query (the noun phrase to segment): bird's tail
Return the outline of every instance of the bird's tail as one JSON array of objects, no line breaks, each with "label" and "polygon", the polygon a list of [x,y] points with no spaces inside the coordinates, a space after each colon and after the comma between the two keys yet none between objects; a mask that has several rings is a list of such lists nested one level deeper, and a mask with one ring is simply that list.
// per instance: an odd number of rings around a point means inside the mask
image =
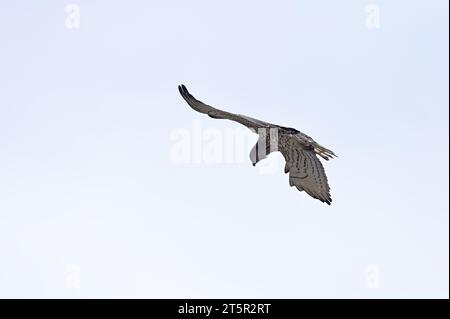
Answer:
[{"label": "bird's tail", "polygon": [[331,159],[338,156],[332,151],[318,144],[314,146],[314,150],[316,154],[327,160]]}]

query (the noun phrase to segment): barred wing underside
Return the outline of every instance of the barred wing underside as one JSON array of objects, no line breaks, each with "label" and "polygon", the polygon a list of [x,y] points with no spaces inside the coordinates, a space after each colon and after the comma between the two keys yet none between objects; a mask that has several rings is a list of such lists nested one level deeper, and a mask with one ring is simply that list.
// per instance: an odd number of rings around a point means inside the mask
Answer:
[{"label": "barred wing underside", "polygon": [[295,186],[300,191],[304,191],[315,198],[330,205],[332,200],[330,194],[330,189],[326,175],[323,167],[313,148],[307,148],[294,138],[290,136],[287,141],[280,146],[280,150],[286,160],[285,173],[289,173],[289,180],[290,186]]}]

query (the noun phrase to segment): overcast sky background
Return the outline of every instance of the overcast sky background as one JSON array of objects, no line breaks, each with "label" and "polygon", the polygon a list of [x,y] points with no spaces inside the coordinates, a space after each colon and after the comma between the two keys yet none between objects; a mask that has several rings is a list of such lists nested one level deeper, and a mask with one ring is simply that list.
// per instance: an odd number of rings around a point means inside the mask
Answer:
[{"label": "overcast sky background", "polygon": [[[174,1],[85,1],[75,1],[80,9],[80,28],[67,28],[66,1],[0,1],[0,297],[44,297],[257,298],[338,298],[449,297],[449,242],[448,1],[375,1],[380,10],[379,29],[366,27],[368,1]],[[194,136],[194,127],[222,131],[240,126],[233,122],[213,120],[189,109],[176,90],[184,82],[196,97],[229,110],[304,131],[340,156],[324,164],[332,189],[333,203],[330,207],[290,187],[282,166],[269,175],[252,166],[245,150],[245,161],[237,163],[176,163],[171,155],[174,147],[173,133],[183,129]],[[265,160],[269,165],[279,163],[283,156],[274,153]],[[250,131],[239,130],[242,140],[256,139]]]}]

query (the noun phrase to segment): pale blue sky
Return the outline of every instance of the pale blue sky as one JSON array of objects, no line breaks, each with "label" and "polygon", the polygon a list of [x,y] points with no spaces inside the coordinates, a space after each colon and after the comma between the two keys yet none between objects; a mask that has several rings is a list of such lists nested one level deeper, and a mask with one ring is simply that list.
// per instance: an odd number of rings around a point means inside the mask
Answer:
[{"label": "pale blue sky", "polygon": [[[0,1],[0,297],[264,297],[268,298],[353,297],[449,297],[449,242],[448,1],[437,1],[184,1],[73,1],[81,8],[81,29],[68,29],[65,25],[67,1]],[[172,132],[179,127],[190,131],[196,120],[205,128],[227,129],[240,127],[236,123],[214,120],[192,111],[179,96],[176,85],[184,82],[197,97],[228,110],[299,129],[336,152],[340,158],[324,163],[332,189],[333,205],[329,207],[289,187],[288,179],[281,169],[275,174],[262,174],[248,162],[233,164],[175,164],[170,157]],[[366,28],[366,4],[375,3],[380,7],[380,29]],[[282,156],[274,154],[265,161],[275,161]],[[243,140],[253,134],[242,130]]]}]

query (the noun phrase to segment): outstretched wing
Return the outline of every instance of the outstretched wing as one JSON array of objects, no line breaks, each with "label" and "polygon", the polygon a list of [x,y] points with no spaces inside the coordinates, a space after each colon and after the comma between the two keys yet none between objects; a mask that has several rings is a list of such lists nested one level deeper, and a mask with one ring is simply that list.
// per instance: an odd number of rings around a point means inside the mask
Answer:
[{"label": "outstretched wing", "polygon": [[309,146],[304,145],[298,140],[291,136],[286,142],[281,145],[280,150],[286,160],[285,173],[289,173],[289,180],[290,186],[296,186],[299,191],[304,191],[314,198],[315,198],[330,205],[332,200],[330,194],[330,189],[325,171],[313,148]]},{"label": "outstretched wing", "polygon": [[259,128],[263,128],[276,127],[275,125],[245,116],[244,115],[236,114],[220,110],[204,103],[198,100],[192,96],[184,85],[178,86],[178,88],[181,95],[190,106],[195,110],[201,113],[207,114],[209,116],[213,118],[220,119],[226,119],[234,121],[244,125],[251,129],[256,130]]}]

